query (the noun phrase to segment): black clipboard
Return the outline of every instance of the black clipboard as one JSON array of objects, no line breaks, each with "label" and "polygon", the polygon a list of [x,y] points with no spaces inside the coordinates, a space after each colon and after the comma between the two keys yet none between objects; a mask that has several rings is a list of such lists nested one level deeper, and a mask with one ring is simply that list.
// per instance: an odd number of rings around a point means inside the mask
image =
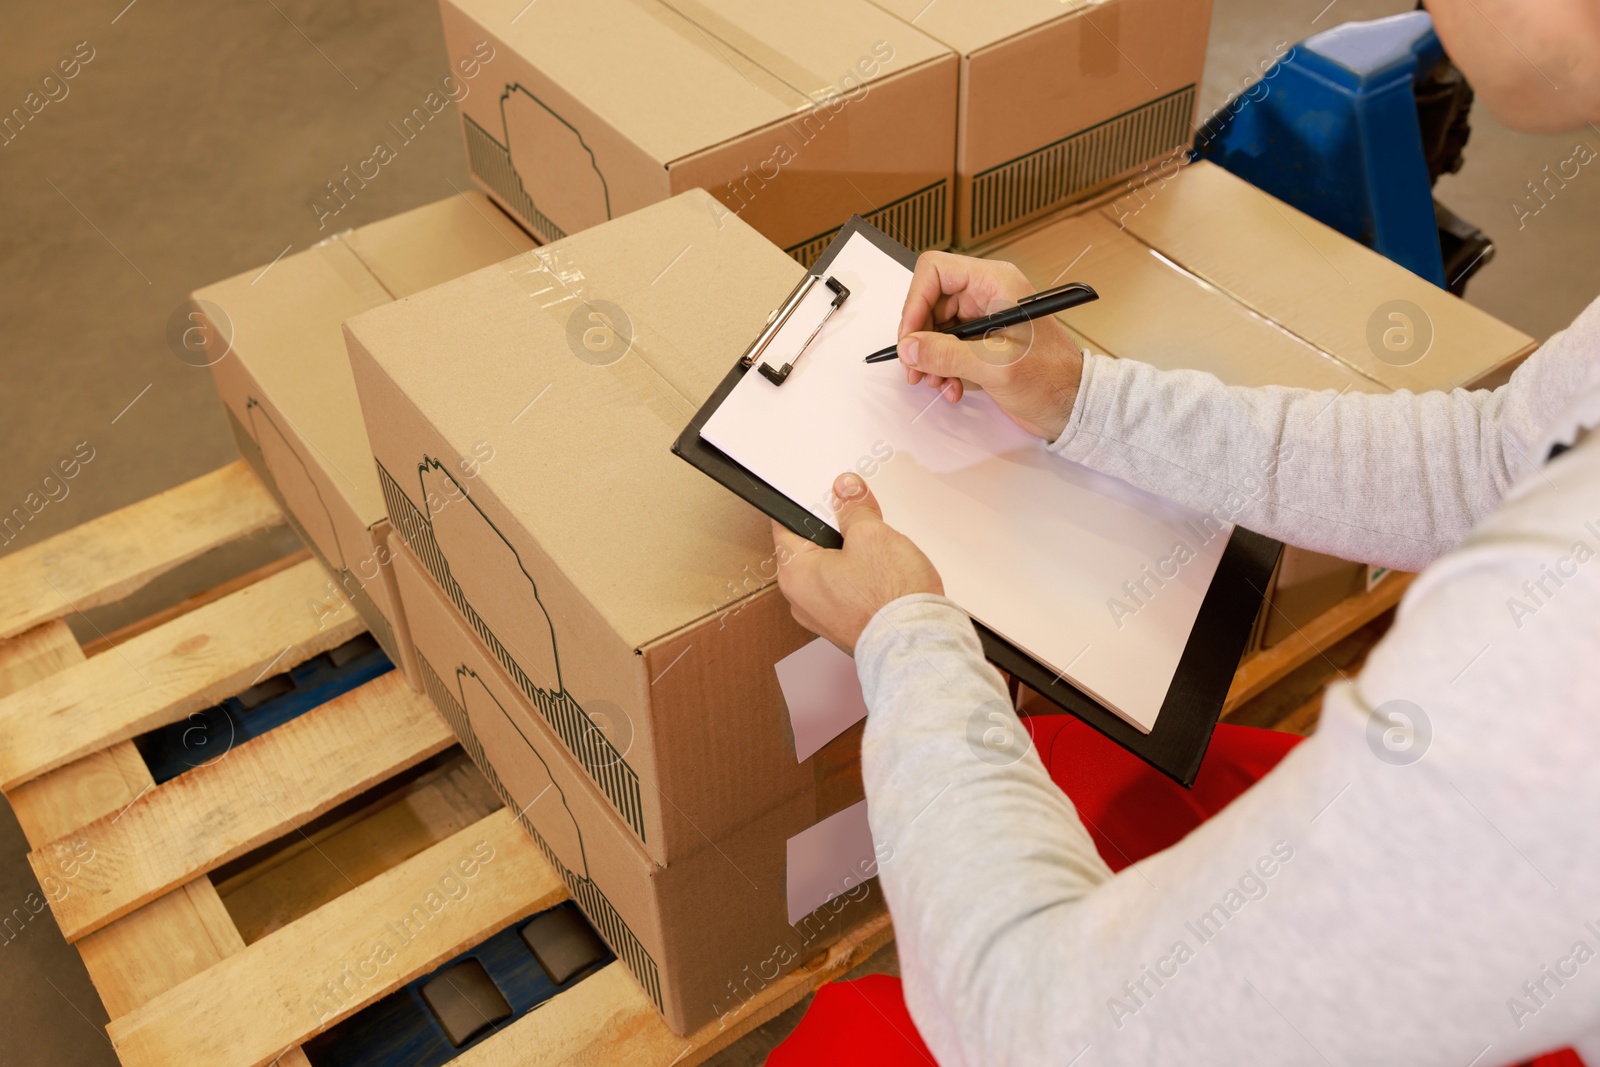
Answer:
[{"label": "black clipboard", "polygon": [[[1147,735],[1014,645],[974,619],[987,659],[1067,712],[1074,715],[1187,788],[1192,785],[1210,741],[1238,663],[1245,652],[1282,545],[1274,540],[1236,526],[1207,592],[1153,729]],[[740,362],[733,367],[675,441],[671,451],[791,531],[825,548],[841,548],[842,537],[810,512],[763,481],[700,436],[702,427],[750,369]],[[852,216],[809,271],[821,278],[846,241],[860,234],[909,269],[914,269],[917,254],[858,216]]]}]

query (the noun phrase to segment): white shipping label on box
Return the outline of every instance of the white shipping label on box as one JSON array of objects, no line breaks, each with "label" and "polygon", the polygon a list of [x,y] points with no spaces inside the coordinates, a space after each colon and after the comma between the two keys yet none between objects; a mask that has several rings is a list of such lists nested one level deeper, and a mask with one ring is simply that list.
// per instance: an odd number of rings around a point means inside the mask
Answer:
[{"label": "white shipping label on box", "polygon": [[789,924],[795,925],[817,908],[877,874],[877,862],[868,820],[867,802],[863,800],[827,818],[789,839],[787,843],[787,903]]},{"label": "white shipping label on box", "polygon": [[845,730],[866,717],[867,713],[854,659],[823,638],[819,638],[779,661],[774,667],[789,711],[798,761],[804,761]]}]

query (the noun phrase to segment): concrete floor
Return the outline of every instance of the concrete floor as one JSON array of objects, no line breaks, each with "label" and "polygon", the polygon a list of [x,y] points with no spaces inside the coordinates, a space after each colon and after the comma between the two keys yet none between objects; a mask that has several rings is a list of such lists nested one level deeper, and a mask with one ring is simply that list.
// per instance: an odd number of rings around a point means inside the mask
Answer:
[{"label": "concrete floor", "polygon": [[[446,72],[436,8],[427,2],[260,0],[228,5],[181,4],[170,0],[93,0],[72,6],[11,5],[0,45],[0,113],[18,105],[64,57],[91,54],[62,99],[49,104],[0,155],[0,510],[21,502],[53,466],[85,441],[95,457],[14,539],[0,543],[2,555],[227,463],[236,456],[207,373],[177,359],[167,341],[170,320],[191,289],[306,247],[324,236],[307,204],[343,166],[365,157],[389,121],[410,111]],[[1600,177],[1583,173],[1521,229],[1511,206],[1544,166],[1568,158],[1579,139],[1600,150],[1600,134],[1538,138],[1507,132],[1479,109],[1464,171],[1440,182],[1440,199],[1496,238],[1498,257],[1473,280],[1468,299],[1541,339],[1564,325],[1600,290]],[[105,1013],[78,960],[44,910],[0,945],[0,1064],[114,1064],[104,1032]],[[1395,13],[1413,5],[1395,0],[1217,0],[1201,112],[1216,108],[1274,48],[1341,21]],[[448,195],[468,183],[456,118],[444,114],[344,211],[339,226],[360,225]],[[23,858],[26,845],[7,808],[0,804],[0,916],[31,907],[38,888]],[[771,1038],[728,1054],[724,1064],[758,1063]]]}]

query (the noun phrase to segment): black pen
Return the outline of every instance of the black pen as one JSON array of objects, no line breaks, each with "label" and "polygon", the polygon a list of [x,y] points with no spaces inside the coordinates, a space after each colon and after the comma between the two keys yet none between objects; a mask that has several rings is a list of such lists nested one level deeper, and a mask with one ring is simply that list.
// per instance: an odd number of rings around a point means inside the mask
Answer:
[{"label": "black pen", "polygon": [[[1098,299],[1097,291],[1085,283],[1068,283],[1022,298],[1014,307],[966,322],[948,324],[937,332],[950,334],[961,340],[975,340],[991,332],[1053,314]],[[866,356],[864,362],[871,364],[895,360],[898,355],[897,345],[892,345]]]}]

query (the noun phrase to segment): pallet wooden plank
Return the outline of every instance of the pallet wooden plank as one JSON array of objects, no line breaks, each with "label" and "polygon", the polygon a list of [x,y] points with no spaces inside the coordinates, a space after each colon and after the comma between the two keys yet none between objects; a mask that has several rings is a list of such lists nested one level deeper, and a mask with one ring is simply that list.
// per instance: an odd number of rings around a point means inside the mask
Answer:
[{"label": "pallet wooden plank", "polygon": [[242,459],[202,477],[103,516],[0,559],[0,638],[13,636],[42,623],[119,600],[161,574],[209,550],[284,521],[281,510]]},{"label": "pallet wooden plank", "polygon": [[85,656],[92,656],[119,646],[134,637],[198,608],[222,598],[312,557],[310,548],[302,548],[188,597],[108,633],[98,633],[84,641],[83,648]]},{"label": "pallet wooden plank", "polygon": [[161,626],[0,700],[0,788],[9,791],[39,775],[122,740],[182,718],[246,688],[267,673],[283,670],[355,636],[363,627],[358,615],[346,602],[324,612],[320,606],[329,604],[326,573],[316,561],[307,561]]},{"label": "pallet wooden plank", "polygon": [[7,796],[31,846],[37,848],[108,815],[121,811],[155,783],[145,763],[132,742],[124,740],[17,787]]},{"label": "pallet wooden plank", "polygon": [[[391,671],[147,792],[139,801],[29,853],[29,862],[40,877],[67,870],[75,871],[71,892],[52,904],[59,927],[71,943],[176,887],[290,831],[395,774],[451,746],[454,735],[426,698],[413,692],[400,671]],[[85,848],[95,856],[92,864],[79,862]]]},{"label": "pallet wooden plank", "polygon": [[757,993],[728,1019],[712,1022],[687,1038],[674,1034],[620,963],[614,963],[453,1060],[450,1067],[536,1067],[540,1065],[607,1065],[625,1063],[633,1067],[686,1067],[703,1061],[791,1006],[822,985],[848,972],[892,940],[892,928],[886,912],[857,927],[825,952]]},{"label": "pallet wooden plank", "polygon": [[[209,880],[201,878],[77,944],[87,970],[111,1017],[121,1015],[244,946]],[[37,845],[57,839],[129,804],[154,783],[133,743],[124,740],[30,782],[7,794],[13,810],[30,843]],[[0,644],[0,694],[7,693],[83,661],[82,653],[66,624],[57,619]],[[76,879],[60,879],[60,884],[70,896]],[[78,869],[93,868],[93,858]]]},{"label": "pallet wooden plank", "polygon": [[106,928],[79,941],[76,947],[111,1019],[116,1020],[185,981],[204,972],[244,947],[208,878],[203,877],[152,902]]},{"label": "pallet wooden plank", "polygon": [[1396,606],[1415,576],[1407,573],[1394,573],[1365,594],[1350,598],[1314,619],[1303,628],[1271,648],[1255,654],[1244,661],[1236,673],[1224,704],[1223,717],[1268,688],[1324,650],[1384,612]]},{"label": "pallet wooden plank", "polygon": [[0,697],[8,695],[82,661],[85,657],[66,622],[54,620],[0,642]]},{"label": "pallet wooden plank", "polygon": [[258,1067],[517,919],[565,899],[565,888],[507,810],[501,810],[241,951],[111,1023],[108,1030],[124,1067],[194,1062],[221,1067]]},{"label": "pallet wooden plank", "polygon": [[[52,675],[84,661],[84,654],[66,623],[55,619],[0,643],[0,697],[5,697]],[[60,789],[48,788],[34,797],[20,790],[7,796],[23,832],[33,846],[52,839],[97,817],[105,808],[79,821],[74,821],[69,811],[76,805],[79,791],[74,783],[63,781]],[[124,784],[113,768],[108,789],[114,797]]]}]

